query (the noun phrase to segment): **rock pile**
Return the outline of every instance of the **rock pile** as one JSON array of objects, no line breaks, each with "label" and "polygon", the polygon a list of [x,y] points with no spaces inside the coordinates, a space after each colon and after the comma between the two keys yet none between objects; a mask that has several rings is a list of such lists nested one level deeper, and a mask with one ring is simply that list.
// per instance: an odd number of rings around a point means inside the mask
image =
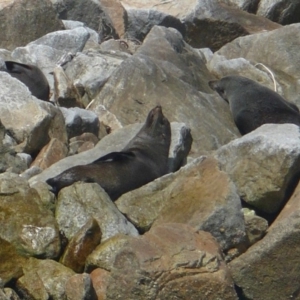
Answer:
[{"label": "rock pile", "polygon": [[[300,219],[300,130],[295,124],[266,124],[241,137],[232,117],[228,103],[209,87],[208,82],[229,75],[245,76],[276,91],[287,100],[300,108],[300,53],[300,6],[297,1],[201,0],[180,1],[136,0],[0,0],[1,31],[0,38],[0,215],[0,299],[8,300],[31,299],[154,299],[251,299],[256,300],[299,299]],[[168,174],[123,195],[113,203],[103,188],[95,183],[76,182],[54,195],[45,182],[71,167],[88,164],[111,152],[121,151],[140,129],[149,111],[157,105],[162,105],[164,114],[171,123],[172,138],[168,161]],[[2,70],[7,60],[38,67],[46,77],[50,88],[50,101],[42,101],[33,96],[26,85]]]}]

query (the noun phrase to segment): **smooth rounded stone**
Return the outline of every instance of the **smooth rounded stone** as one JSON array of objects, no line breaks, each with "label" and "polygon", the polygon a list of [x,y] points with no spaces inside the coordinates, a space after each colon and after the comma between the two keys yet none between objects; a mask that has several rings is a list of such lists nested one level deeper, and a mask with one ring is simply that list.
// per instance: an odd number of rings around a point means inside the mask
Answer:
[{"label": "smooth rounded stone", "polygon": [[[22,267],[25,262],[26,262],[27,258],[21,255],[17,252],[17,250],[14,245],[13,245],[7,241],[1,238],[0,239],[0,255],[1,259],[0,270],[0,283],[1,287],[6,285],[9,282],[14,279],[16,279],[23,275]],[[0,299],[2,299],[1,294],[0,295]]]},{"label": "smooth rounded stone", "polygon": [[74,236],[69,242],[59,262],[73,270],[77,273],[81,273],[83,270],[85,265],[86,259],[90,253],[94,250],[101,240],[101,234],[102,236],[101,230],[98,224],[92,217]]},{"label": "smooth rounded stone", "polygon": [[69,139],[75,136],[77,136],[81,134],[86,132],[90,132],[98,136],[99,128],[99,121],[98,117],[94,112],[83,109],[77,107],[69,108],[60,107],[65,119],[65,126],[66,126]]},{"label": "smooth rounded stone", "polygon": [[98,300],[97,295],[93,286],[91,278],[89,274],[84,273],[82,274],[77,274],[70,277],[65,286],[67,300]]},{"label": "smooth rounded stone", "polygon": [[69,142],[69,151],[68,155],[72,155],[77,154],[84,151],[92,149],[99,141],[99,138],[95,135],[91,133],[83,133],[82,135],[71,138]]},{"label": "smooth rounded stone", "polygon": [[60,238],[56,222],[52,212],[43,204],[37,191],[29,186],[26,180],[15,174],[11,173],[0,174],[0,209],[2,213],[2,217],[0,221],[0,237],[13,244],[20,253],[26,255],[33,255],[41,257],[56,257],[60,251]]},{"label": "smooth rounded stone", "polygon": [[223,56],[227,59],[245,58],[255,64],[260,63],[270,68],[271,71],[282,88],[286,99],[299,105],[300,105],[299,94],[300,89],[299,74],[299,69],[295,62],[299,60],[299,54],[298,50],[300,45],[300,24],[285,25],[278,29],[262,33],[241,37],[227,44],[218,51],[214,53],[214,56]]},{"label": "smooth rounded stone", "polygon": [[80,85],[84,87],[84,93],[90,102],[99,92],[113,72],[123,61],[125,58],[119,55],[115,54],[108,54],[100,53],[96,51],[89,50],[84,53],[78,53],[71,62],[66,65],[65,71],[66,75],[73,83],[76,86]]},{"label": "smooth rounded stone", "polygon": [[[135,124],[132,124],[113,132],[101,139],[93,149],[77,154],[74,156],[67,157],[56,163],[55,163],[41,173],[29,179],[30,184],[39,181],[45,181],[58,175],[64,171],[74,166],[88,164],[109,153],[122,150],[141,128],[144,124],[139,123]],[[178,159],[173,155],[177,154],[182,155],[182,150],[188,149],[188,145],[190,142],[190,136],[184,134],[189,132],[187,126],[177,126],[176,122],[172,122],[171,125],[172,136],[174,137],[178,136],[178,138],[173,140],[169,151],[170,165],[171,169],[175,162],[182,161],[182,156]],[[185,143],[182,145],[175,144],[176,141]],[[176,133],[176,129],[180,129],[180,134]],[[175,149],[181,149],[180,151],[175,151]],[[186,136],[187,140],[183,140]],[[182,129],[186,127],[186,130]]]},{"label": "smooth rounded stone", "polygon": [[[56,219],[60,230],[64,232],[65,236],[70,240],[83,225],[92,217],[97,221],[101,229],[102,235],[102,242],[118,233],[122,233],[130,235],[137,236],[138,232],[134,226],[121,214],[104,190],[97,183],[84,183],[78,182],[61,190],[58,195],[58,199],[56,207]],[[68,217],[72,214],[72,218]]]},{"label": "smooth rounded stone", "polygon": [[20,174],[20,178],[21,177],[27,180],[34,176],[39,174],[44,170],[37,166],[33,166],[27,169],[23,172]]},{"label": "smooth rounded stone", "polygon": [[258,241],[263,238],[263,237],[266,233],[268,228],[268,221],[265,219],[256,215],[248,214],[249,213],[244,214],[247,238],[250,246],[254,244]]},{"label": "smooth rounded stone", "polygon": [[265,236],[251,247],[243,254],[232,261],[229,265],[234,282],[240,289],[245,298],[258,300],[273,299],[299,299],[298,292],[299,290],[298,279],[300,275],[300,269],[297,263],[300,258],[300,249],[298,246],[300,242],[300,183],[279,215],[269,228]]},{"label": "smooth rounded stone", "polygon": [[267,213],[274,213],[278,211],[285,200],[298,173],[300,161],[300,145],[299,143],[300,135],[298,126],[291,124],[265,124],[254,131],[240,138],[233,141],[217,150],[215,156],[219,163],[220,169],[227,173],[236,186],[238,193],[243,200],[249,204]]},{"label": "smooth rounded stone", "polygon": [[0,47],[10,50],[16,47],[25,45],[31,41],[40,37],[50,32],[63,29],[63,24],[58,18],[50,1],[46,0],[21,0],[23,1],[6,0],[1,2],[0,7],[1,31],[0,36]]},{"label": "smooth rounded stone", "polygon": [[94,288],[98,298],[98,300],[102,300],[106,299],[106,288],[108,283],[108,279],[110,276],[110,272],[107,271],[103,269],[97,268],[90,273],[90,275],[93,285]]},{"label": "smooth rounded stone", "polygon": [[38,299],[45,300],[49,299],[58,300],[62,300],[66,299],[66,295],[65,286],[68,281],[75,273],[75,272],[59,263],[53,260],[46,259],[44,260],[39,260],[34,258],[30,258],[25,265],[24,263],[23,269],[24,275],[17,280],[16,285],[17,290],[25,300],[28,296],[31,299]]},{"label": "smooth rounded stone", "polygon": [[46,169],[53,164],[58,161],[66,157],[68,153],[68,148],[66,144],[55,138],[52,138],[49,143],[43,147],[35,159],[32,163],[31,166],[36,166],[42,169]]},{"label": "smooth rounded stone", "polygon": [[31,44],[38,45],[42,45],[51,47],[58,50],[63,51],[70,52],[75,54],[82,51],[84,47],[86,42],[90,37],[89,33],[87,29],[83,27],[79,27],[69,30],[65,30],[57,31],[49,33],[38,39],[28,44],[28,46],[33,45]]},{"label": "smooth rounded stone", "polygon": [[[97,272],[99,277],[104,279],[104,286],[100,287],[106,291],[106,299],[162,299],[209,299],[237,299],[233,284],[221,254],[220,248],[212,236],[208,232],[198,231],[187,225],[175,223],[170,223],[155,227],[141,237],[129,237],[127,242],[122,246],[116,249],[109,256],[98,254],[102,257],[101,264],[110,266],[110,274],[103,274],[103,272]],[[97,274],[93,274],[93,282],[97,281]]]},{"label": "smooth rounded stone", "polygon": [[219,170],[216,160],[211,157],[201,157],[181,168],[178,172],[167,175],[148,184],[141,188],[130,192],[123,195],[115,202],[119,210],[142,232],[149,230],[150,226],[154,227],[166,223],[182,223],[187,224],[199,230],[204,230],[210,232],[216,239],[223,249],[228,249],[236,246],[245,241],[245,229],[244,220],[241,210],[241,204],[235,188],[233,184],[225,173]]}]

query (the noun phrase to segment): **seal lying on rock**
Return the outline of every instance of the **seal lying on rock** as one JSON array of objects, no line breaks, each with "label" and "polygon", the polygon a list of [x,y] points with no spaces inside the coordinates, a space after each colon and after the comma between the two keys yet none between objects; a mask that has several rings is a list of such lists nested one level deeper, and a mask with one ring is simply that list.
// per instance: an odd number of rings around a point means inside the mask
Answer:
[{"label": "seal lying on rock", "polygon": [[299,110],[297,106],[287,101],[274,91],[256,82],[245,77],[239,76],[227,76],[219,80],[209,82],[209,86],[214,90],[217,91],[222,98],[229,103],[230,109],[235,123],[242,135],[249,133],[265,123],[275,123],[279,124],[286,123],[292,123],[300,126],[300,117]]},{"label": "seal lying on rock", "polygon": [[34,96],[41,100],[49,101],[49,94],[50,90],[48,82],[44,74],[38,67],[31,65],[22,64],[17,62],[11,61],[5,61],[5,66],[0,70],[9,73],[13,77],[19,80],[26,85],[32,94]]},{"label": "seal lying on rock", "polygon": [[77,181],[90,182],[96,182],[105,190],[113,201],[119,197],[124,193],[137,188],[167,173],[168,167],[168,156],[171,138],[171,130],[169,121],[163,115],[161,106],[157,106],[150,111],[143,127],[121,152],[112,152],[87,165],[82,165],[73,167],[63,172],[57,176],[46,181],[53,189],[56,193],[62,188],[70,185]]}]

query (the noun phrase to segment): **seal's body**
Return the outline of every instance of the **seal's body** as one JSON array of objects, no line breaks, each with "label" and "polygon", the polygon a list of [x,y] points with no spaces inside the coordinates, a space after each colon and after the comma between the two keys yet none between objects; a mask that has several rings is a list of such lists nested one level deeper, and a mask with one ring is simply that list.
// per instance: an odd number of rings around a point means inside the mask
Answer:
[{"label": "seal's body", "polygon": [[168,167],[168,156],[171,138],[170,122],[164,117],[161,106],[157,106],[149,112],[147,119],[143,127],[121,152],[112,152],[87,165],[82,165],[73,167],[63,172],[59,175],[46,181],[51,186],[56,193],[62,188],[70,185],[77,181],[90,182],[96,182],[108,193],[112,200],[115,200],[124,193],[137,188],[167,173]]},{"label": "seal's body", "polygon": [[209,86],[214,90],[217,91],[222,98],[229,103],[230,108],[234,121],[240,132],[244,135],[254,130],[260,126],[267,123],[275,123],[279,124],[286,123],[292,123],[300,126],[300,115],[297,106],[287,101],[278,94],[270,89],[254,81],[242,76],[227,76],[219,80],[209,82]]},{"label": "seal's body", "polygon": [[13,77],[19,80],[25,84],[33,95],[39,99],[45,101],[49,101],[49,94],[50,90],[48,82],[45,76],[41,70],[37,67],[32,65],[27,65],[12,61],[5,61],[5,67],[0,71],[4,71],[8,73]]}]

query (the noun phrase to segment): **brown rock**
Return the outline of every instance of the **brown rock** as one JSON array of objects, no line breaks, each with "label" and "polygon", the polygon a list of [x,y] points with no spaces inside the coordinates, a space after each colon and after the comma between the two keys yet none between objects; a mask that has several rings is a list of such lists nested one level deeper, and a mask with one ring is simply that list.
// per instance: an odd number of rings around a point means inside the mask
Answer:
[{"label": "brown rock", "polygon": [[67,146],[56,138],[54,138],[50,140],[50,141],[47,145],[43,147],[36,158],[31,165],[32,168],[32,166],[36,166],[42,169],[46,169],[54,163],[58,161],[67,156],[68,150]]},{"label": "brown rock", "polygon": [[229,265],[236,285],[240,287],[244,295],[248,299],[262,300],[281,299],[300,299],[299,292],[299,287],[300,269],[297,263],[300,259],[300,229],[300,186],[299,183],[292,197],[288,202],[280,214],[268,230],[266,236],[251,247],[243,254],[231,262]]},{"label": "brown rock", "polygon": [[110,272],[103,269],[98,268],[93,271],[92,271],[90,275],[93,283],[93,286],[96,292],[98,300],[105,300],[106,298],[106,293],[107,285],[109,281]]},{"label": "brown rock", "polygon": [[108,280],[106,295],[106,299],[151,299],[203,299],[207,300],[214,299],[237,299],[233,285],[220,251],[218,245],[209,233],[201,231],[197,233],[194,229],[187,225],[172,223],[154,227],[144,235],[137,238],[130,237],[125,245],[116,251],[113,255],[104,257],[101,263],[110,265],[110,276],[104,278]]},{"label": "brown rock", "polygon": [[63,29],[63,23],[58,19],[51,3],[49,0],[22,0],[18,1],[12,0],[7,0],[5,1],[1,1],[0,6],[1,31],[0,34],[0,47],[12,50],[13,49],[19,46],[23,46],[32,41],[50,32]]},{"label": "brown rock", "polygon": [[69,278],[67,282],[65,287],[66,291],[66,295],[68,300],[97,300],[97,296],[94,288],[89,274],[83,273],[85,274],[77,274]]},{"label": "brown rock", "polygon": [[68,267],[78,273],[82,272],[84,268],[85,262],[87,257],[96,247],[100,243],[101,239],[101,231],[99,226],[95,219],[91,218],[75,235],[70,241],[60,261],[62,264]]},{"label": "brown rock", "polygon": [[96,136],[92,133],[86,132],[79,136],[74,137],[70,139],[69,146],[70,150],[69,151],[69,155],[72,155],[83,152],[87,150],[91,149],[97,144],[99,140],[97,136]]}]

